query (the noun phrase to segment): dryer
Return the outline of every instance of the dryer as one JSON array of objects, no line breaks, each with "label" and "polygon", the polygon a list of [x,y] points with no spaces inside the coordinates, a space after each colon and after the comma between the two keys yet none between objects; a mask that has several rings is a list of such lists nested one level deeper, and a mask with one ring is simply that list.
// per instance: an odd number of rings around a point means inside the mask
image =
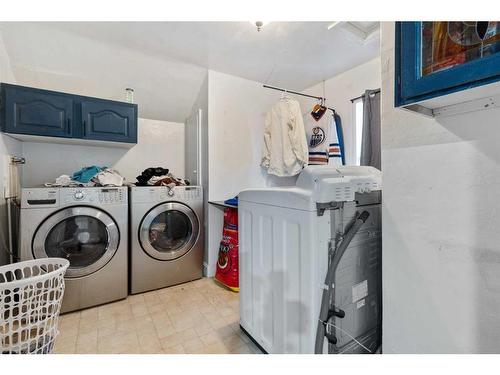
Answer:
[{"label": "dryer", "polygon": [[130,219],[131,223],[130,250],[130,290],[133,294],[165,287],[191,281],[202,277],[204,247],[203,214],[203,191],[201,186],[166,187],[160,186],[148,186],[146,187],[131,187],[130,194]]},{"label": "dryer", "polygon": [[127,297],[128,261],[127,257],[128,247],[128,191],[126,187],[52,188],[23,188],[21,196],[20,226],[19,231],[19,255],[22,260],[26,260],[50,257],[60,257],[70,260],[70,265],[65,276],[65,292],[61,312],[68,312],[102,304]]}]

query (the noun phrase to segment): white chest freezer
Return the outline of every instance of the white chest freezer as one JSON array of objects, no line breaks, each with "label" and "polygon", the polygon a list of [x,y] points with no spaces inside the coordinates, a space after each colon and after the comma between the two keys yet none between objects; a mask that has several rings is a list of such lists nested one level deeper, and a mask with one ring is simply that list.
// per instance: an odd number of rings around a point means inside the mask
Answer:
[{"label": "white chest freezer", "polygon": [[269,353],[314,353],[316,330],[325,278],[329,263],[345,232],[362,211],[369,211],[369,217],[350,244],[338,267],[335,279],[335,306],[345,311],[345,317],[332,319],[333,330],[337,340],[336,345],[330,346],[325,339],[325,352],[358,353],[375,351],[380,344],[381,306],[381,172],[371,167],[348,167],[308,166],[303,170],[294,187],[276,187],[244,190],[239,195],[240,320],[241,326],[259,346]]}]

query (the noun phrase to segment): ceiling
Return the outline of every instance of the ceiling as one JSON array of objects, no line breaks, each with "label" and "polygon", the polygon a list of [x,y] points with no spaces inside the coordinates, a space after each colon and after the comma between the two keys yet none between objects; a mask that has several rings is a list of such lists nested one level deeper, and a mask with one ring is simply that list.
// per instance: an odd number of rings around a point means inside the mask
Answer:
[{"label": "ceiling", "polygon": [[105,98],[123,100],[126,86],[135,89],[135,100],[139,105],[140,117],[183,122],[188,115],[208,69],[297,90],[302,90],[339,73],[361,64],[379,55],[378,22],[357,22],[341,23],[328,31],[329,22],[271,22],[259,32],[250,22],[89,22],[45,23],[2,23],[0,25],[0,31],[17,83]]}]

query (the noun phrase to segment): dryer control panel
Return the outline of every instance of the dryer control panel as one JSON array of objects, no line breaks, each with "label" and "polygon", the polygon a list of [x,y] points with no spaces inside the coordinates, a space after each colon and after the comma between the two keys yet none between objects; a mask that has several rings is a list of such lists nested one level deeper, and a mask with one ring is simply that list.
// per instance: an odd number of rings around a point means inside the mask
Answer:
[{"label": "dryer control panel", "polygon": [[172,188],[166,187],[162,187],[159,191],[159,196],[160,200],[176,200],[174,199],[183,200],[191,200],[200,198],[200,187],[193,187],[187,186],[185,187],[176,187]]},{"label": "dryer control panel", "polygon": [[179,201],[202,200],[203,196],[203,191],[201,186],[177,186],[172,188],[165,186],[158,187],[154,186],[150,187],[132,187],[132,199],[134,203],[148,203],[170,201]]}]

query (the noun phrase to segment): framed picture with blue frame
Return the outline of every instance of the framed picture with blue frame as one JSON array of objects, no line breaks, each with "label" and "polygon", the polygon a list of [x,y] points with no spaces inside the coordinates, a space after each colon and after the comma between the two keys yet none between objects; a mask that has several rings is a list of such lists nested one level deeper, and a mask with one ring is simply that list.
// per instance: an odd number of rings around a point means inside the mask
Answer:
[{"label": "framed picture with blue frame", "polygon": [[494,82],[500,81],[500,21],[459,21],[455,22],[441,21],[396,22],[395,59],[395,106],[402,106],[482,85]]}]

